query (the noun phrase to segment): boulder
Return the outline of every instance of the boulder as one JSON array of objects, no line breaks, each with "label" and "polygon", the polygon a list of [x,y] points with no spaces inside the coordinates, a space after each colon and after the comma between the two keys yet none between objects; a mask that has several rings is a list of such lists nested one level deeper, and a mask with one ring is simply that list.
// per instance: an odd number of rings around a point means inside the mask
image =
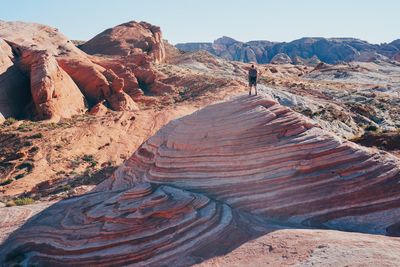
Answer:
[{"label": "boulder", "polygon": [[112,109],[116,111],[134,111],[139,110],[139,107],[133,100],[129,95],[122,91],[118,92],[114,92],[110,97],[108,97],[107,101]]},{"label": "boulder", "polygon": [[102,102],[100,102],[94,106],[90,109],[89,114],[96,116],[101,116],[105,115],[108,111],[107,107],[104,105],[104,101]]}]

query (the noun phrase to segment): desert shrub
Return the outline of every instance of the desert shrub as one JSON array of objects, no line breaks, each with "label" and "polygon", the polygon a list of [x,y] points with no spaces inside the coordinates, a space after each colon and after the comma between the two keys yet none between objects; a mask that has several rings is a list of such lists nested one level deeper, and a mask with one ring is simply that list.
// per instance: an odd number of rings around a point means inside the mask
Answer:
[{"label": "desert shrub", "polygon": [[374,125],[370,125],[366,127],[365,130],[366,131],[374,131],[374,132],[378,130],[378,129],[379,128]]},{"label": "desert shrub", "polygon": [[95,167],[97,165],[97,161],[94,159],[93,155],[84,155],[82,158],[82,160],[88,163],[89,163],[89,164],[91,167]]},{"label": "desert shrub", "polygon": [[21,124],[17,129],[19,131],[23,132],[27,132],[32,130],[32,124],[27,122],[25,122]]},{"label": "desert shrub", "polygon": [[31,139],[39,139],[43,138],[43,134],[42,133],[39,133],[35,134],[29,137]]},{"label": "desert shrub", "polygon": [[8,126],[12,125],[13,124],[17,121],[15,118],[11,117],[7,118],[3,123],[3,125]]},{"label": "desert shrub", "polygon": [[10,178],[11,179],[8,179],[0,183],[0,186],[4,186],[9,184],[13,182],[14,180]]},{"label": "desert shrub", "polygon": [[21,170],[23,169],[27,169],[30,173],[34,167],[34,166],[33,162],[29,161],[25,161],[27,162],[24,162],[16,167],[16,168]]},{"label": "desert shrub", "polygon": [[23,178],[26,174],[24,173],[22,173],[17,175],[13,178],[16,180]]},{"label": "desert shrub", "polygon": [[14,203],[18,206],[20,206],[32,204],[34,203],[34,200],[31,198],[24,197],[22,198],[18,198],[14,200]]}]

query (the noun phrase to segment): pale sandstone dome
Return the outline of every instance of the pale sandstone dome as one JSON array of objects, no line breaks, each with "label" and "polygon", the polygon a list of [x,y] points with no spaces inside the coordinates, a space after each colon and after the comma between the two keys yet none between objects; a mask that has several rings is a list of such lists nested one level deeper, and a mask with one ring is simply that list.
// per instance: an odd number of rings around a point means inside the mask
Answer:
[{"label": "pale sandstone dome", "polygon": [[160,28],[145,22],[139,22],[131,21],[106,30],[85,43],[81,47],[81,49],[89,54],[97,54],[110,55],[127,56],[136,53],[145,53],[152,57],[155,62],[163,62],[165,59],[165,49]]},{"label": "pale sandstone dome", "polygon": [[271,63],[274,64],[288,64],[292,63],[292,59],[286,54],[284,53],[280,53],[276,55],[271,59]]},{"label": "pale sandstone dome", "polygon": [[[212,105],[168,124],[139,148],[113,176],[98,186],[94,192],[59,202],[43,212],[9,237],[0,250],[0,261],[7,260],[9,264],[25,260],[26,264],[50,265],[54,264],[82,266],[93,264],[103,266],[131,264],[137,266],[160,266],[164,265],[185,266],[208,259],[229,251],[248,241],[278,228],[286,227],[272,224],[269,219],[295,227],[310,226],[399,236],[400,177],[399,161],[394,157],[344,141],[324,131],[304,117],[278,104],[270,98],[241,96],[230,101]],[[378,259],[386,255],[375,255],[386,239],[394,249],[399,243],[387,237],[372,238],[356,236],[354,242],[368,242],[369,250],[356,253]],[[329,238],[340,245],[340,241],[327,234],[318,234],[322,238]],[[343,241],[343,246],[354,247],[353,243]]]}]

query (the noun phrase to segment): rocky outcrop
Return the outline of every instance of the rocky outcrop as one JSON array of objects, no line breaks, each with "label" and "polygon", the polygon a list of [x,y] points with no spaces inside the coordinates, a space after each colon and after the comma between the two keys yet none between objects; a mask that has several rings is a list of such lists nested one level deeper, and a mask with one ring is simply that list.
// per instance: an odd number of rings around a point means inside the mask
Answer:
[{"label": "rocky outcrop", "polygon": [[243,96],[230,101],[209,106],[190,115],[171,122],[146,142],[108,179],[88,194],[58,202],[28,222],[20,229],[9,237],[0,250],[0,260],[8,264],[79,266],[95,265],[104,266],[118,265],[159,266],[164,265],[185,266],[228,252],[241,244],[276,228],[269,219],[291,225],[303,225],[399,236],[399,181],[400,165],[398,159],[342,140],[322,130],[313,122],[268,98]]},{"label": "rocky outcrop", "polygon": [[393,235],[399,235],[398,220],[400,187],[397,182],[400,177],[399,161],[395,157],[367,149],[350,142],[345,142],[317,127],[310,121],[281,106],[271,99],[243,97],[233,101],[210,106],[192,115],[171,123],[150,139],[108,180],[98,187],[98,190],[120,190],[129,187],[140,180],[157,184],[167,184],[185,189],[204,193],[237,209],[285,221],[311,226]]},{"label": "rocky outcrop", "polygon": [[23,108],[27,106],[30,101],[29,78],[24,75],[17,66],[13,62],[15,59],[13,54],[12,49],[4,40],[0,39],[0,121],[5,118],[10,117],[19,117],[24,114]]},{"label": "rocky outcrop", "polygon": [[89,54],[97,54],[110,55],[127,56],[131,54],[140,54],[144,53],[150,56],[156,62],[163,62],[165,59],[165,49],[160,28],[145,22],[139,22],[131,21],[106,30],[85,43],[80,48]]},{"label": "rocky outcrop", "polygon": [[387,44],[375,45],[358,39],[350,38],[302,38],[288,43],[284,42],[254,41],[243,43],[228,37],[223,37],[211,43],[189,43],[177,44],[176,47],[183,51],[192,51],[205,50],[215,55],[231,60],[247,62],[270,63],[274,57],[278,54],[284,53],[292,59],[299,57],[306,60],[315,57],[325,63],[333,64],[361,59],[364,61],[370,58],[366,53],[382,59],[391,58],[400,51],[400,46],[397,41]]},{"label": "rocky outcrop", "polygon": [[64,70],[60,68],[54,56],[49,55],[46,51],[33,51],[25,50],[20,59],[23,68],[28,70],[30,81],[30,85],[32,98],[35,108],[37,119],[53,119],[57,120],[61,118],[69,118],[74,115],[82,113],[86,110],[86,106],[85,99],[77,86]]},{"label": "rocky outcrop", "polygon": [[159,266],[163,265],[186,266],[194,263],[203,257],[226,250],[226,248],[214,249],[220,240],[233,240],[240,241],[245,235],[239,228],[237,215],[227,205],[215,202],[202,195],[167,186],[153,186],[147,183],[141,183],[123,192],[102,192],[72,199],[58,203],[43,212],[34,220],[29,222],[22,227],[17,235],[12,235],[1,249],[0,261],[7,264],[15,264],[22,261],[21,255],[25,255],[23,260],[31,265],[83,266],[94,265],[103,266],[120,265]]},{"label": "rocky outcrop", "polygon": [[[35,112],[40,118],[69,117],[74,109],[78,115],[81,111],[82,101],[71,102],[70,109],[63,109],[67,102],[66,97],[76,98],[75,90],[68,91],[68,88],[79,88],[91,107],[105,100],[108,107],[115,110],[137,110],[138,106],[133,99],[140,101],[140,97],[147,93],[157,95],[171,92],[172,88],[158,80],[158,74],[152,66],[153,61],[160,62],[165,61],[165,50],[160,28],[144,22],[139,23],[133,22],[126,23],[105,31],[90,41],[82,45],[82,49],[107,55],[115,53],[118,57],[113,58],[88,55],[79,49],[67,38],[56,29],[41,24],[18,22],[0,22],[0,38],[6,40],[1,42],[0,57],[3,64],[0,70],[0,100],[3,98],[8,100],[0,101],[0,111],[3,117],[17,116],[24,111],[30,102],[34,102],[36,108]],[[31,100],[30,91],[37,92],[37,88],[29,88],[29,79],[38,79],[30,77],[31,69],[37,70],[38,66],[32,69],[33,60],[21,62],[23,55],[40,53],[46,51],[46,57],[50,62],[47,67],[59,65],[53,68],[55,76],[61,76],[62,83],[55,83],[57,90],[57,97],[53,97],[50,105],[50,97],[44,97],[48,100],[46,105],[42,102],[38,105],[38,98]],[[65,88],[61,88],[63,83],[68,84]]]}]

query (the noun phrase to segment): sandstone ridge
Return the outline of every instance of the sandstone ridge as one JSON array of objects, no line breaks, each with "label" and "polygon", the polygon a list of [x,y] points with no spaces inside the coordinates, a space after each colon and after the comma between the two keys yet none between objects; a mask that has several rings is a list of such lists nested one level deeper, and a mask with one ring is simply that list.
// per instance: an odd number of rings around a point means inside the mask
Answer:
[{"label": "sandstone ridge", "polygon": [[269,97],[242,96],[232,100],[209,106],[192,114],[169,123],[140,147],[112,176],[101,184],[91,193],[59,202],[42,212],[9,237],[0,250],[1,260],[8,263],[53,264],[83,266],[93,264],[103,266],[132,264],[137,266],[170,264],[186,266],[226,252],[213,249],[220,246],[230,250],[255,237],[271,231],[270,219],[282,223],[281,227],[309,226],[399,236],[399,162],[395,157],[356,145],[326,132],[306,118],[280,105]]}]

